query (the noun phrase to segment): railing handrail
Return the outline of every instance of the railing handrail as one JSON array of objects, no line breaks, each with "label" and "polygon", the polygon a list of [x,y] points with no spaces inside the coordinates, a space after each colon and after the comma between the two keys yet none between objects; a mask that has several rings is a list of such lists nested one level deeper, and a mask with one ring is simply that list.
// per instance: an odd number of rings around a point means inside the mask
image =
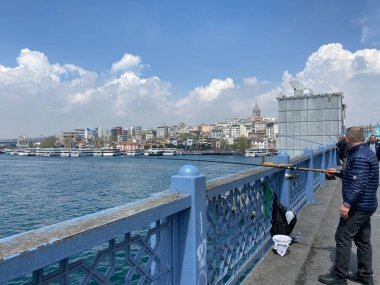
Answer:
[{"label": "railing handrail", "polygon": [[208,181],[206,185],[206,195],[208,199],[210,199],[227,191],[250,182],[261,178],[285,170],[283,169],[268,167],[254,167],[256,168],[247,170],[234,174]]},{"label": "railing handrail", "polygon": [[[0,239],[0,284],[20,275],[48,265],[92,247],[134,230],[148,224],[176,213],[188,208],[191,206],[191,196],[183,193],[169,192],[161,192],[145,199],[84,216],[16,235]],[[47,254],[54,257],[54,259],[46,258],[47,253],[51,253],[53,250],[54,254]],[[60,250],[70,242],[71,247],[66,247],[64,251]],[[115,226],[116,223],[120,225]]]}]

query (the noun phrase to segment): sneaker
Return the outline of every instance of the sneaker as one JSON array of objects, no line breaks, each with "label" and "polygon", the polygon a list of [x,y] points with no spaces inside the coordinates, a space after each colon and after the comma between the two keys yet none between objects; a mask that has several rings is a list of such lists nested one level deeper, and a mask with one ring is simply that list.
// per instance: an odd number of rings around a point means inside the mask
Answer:
[{"label": "sneaker", "polygon": [[319,274],[318,281],[324,284],[347,284],[347,279],[337,276],[334,272],[330,272],[330,273],[324,275],[320,275]]},{"label": "sneaker", "polygon": [[373,279],[372,277],[364,278],[357,272],[354,273],[350,272],[349,271],[347,278],[352,281],[355,282],[362,284],[369,285],[373,285],[374,283]]}]

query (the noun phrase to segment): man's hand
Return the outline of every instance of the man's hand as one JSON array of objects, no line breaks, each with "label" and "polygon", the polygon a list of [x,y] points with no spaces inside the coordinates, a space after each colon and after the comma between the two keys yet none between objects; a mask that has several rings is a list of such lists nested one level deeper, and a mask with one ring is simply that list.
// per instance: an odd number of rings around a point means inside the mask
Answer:
[{"label": "man's hand", "polygon": [[329,168],[331,169],[326,169],[326,173],[327,177],[333,177],[337,172],[338,171],[334,168]]},{"label": "man's hand", "polygon": [[348,215],[350,208],[348,208],[343,205],[342,204],[339,210],[340,214],[340,215],[343,219],[347,219],[348,217]]}]

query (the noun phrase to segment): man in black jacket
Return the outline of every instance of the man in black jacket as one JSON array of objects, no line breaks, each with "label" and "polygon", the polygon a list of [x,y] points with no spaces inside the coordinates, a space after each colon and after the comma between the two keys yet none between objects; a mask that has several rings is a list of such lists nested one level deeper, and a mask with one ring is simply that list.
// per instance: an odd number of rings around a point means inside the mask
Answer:
[{"label": "man in black jacket", "polygon": [[[352,127],[347,130],[346,138],[349,148],[347,166],[337,175],[336,169],[330,169],[328,175],[336,175],[342,178],[342,190],[343,202],[339,210],[341,218],[335,234],[336,248],[335,264],[331,272],[325,275],[320,275],[318,279],[321,283],[328,284],[347,284],[347,278],[353,281],[369,285],[373,285],[372,256],[372,248],[370,239],[371,235],[371,226],[370,219],[372,215],[376,210],[378,205],[377,198],[377,190],[379,179],[379,165],[375,154],[370,148],[368,144],[364,143],[364,133],[362,129],[358,127]],[[348,273],[348,268],[350,260],[352,241],[354,241],[357,247],[358,272],[354,273]]]}]

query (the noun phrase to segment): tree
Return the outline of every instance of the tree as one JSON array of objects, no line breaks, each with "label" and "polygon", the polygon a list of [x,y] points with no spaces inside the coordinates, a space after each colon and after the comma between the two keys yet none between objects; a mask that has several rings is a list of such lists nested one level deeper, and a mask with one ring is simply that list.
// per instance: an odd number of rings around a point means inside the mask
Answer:
[{"label": "tree", "polygon": [[251,143],[250,139],[242,136],[240,137],[234,141],[234,143],[232,147],[237,150],[244,151],[249,148],[250,148]]},{"label": "tree", "polygon": [[71,146],[71,140],[67,138],[63,140],[63,144],[65,148],[70,148]]},{"label": "tree", "polygon": [[40,147],[42,148],[46,148],[55,147],[56,140],[57,140],[55,136],[50,136],[46,138],[41,142]]},{"label": "tree", "polygon": [[228,149],[229,147],[229,145],[227,141],[228,140],[222,139],[220,141],[220,148],[223,149]]}]

